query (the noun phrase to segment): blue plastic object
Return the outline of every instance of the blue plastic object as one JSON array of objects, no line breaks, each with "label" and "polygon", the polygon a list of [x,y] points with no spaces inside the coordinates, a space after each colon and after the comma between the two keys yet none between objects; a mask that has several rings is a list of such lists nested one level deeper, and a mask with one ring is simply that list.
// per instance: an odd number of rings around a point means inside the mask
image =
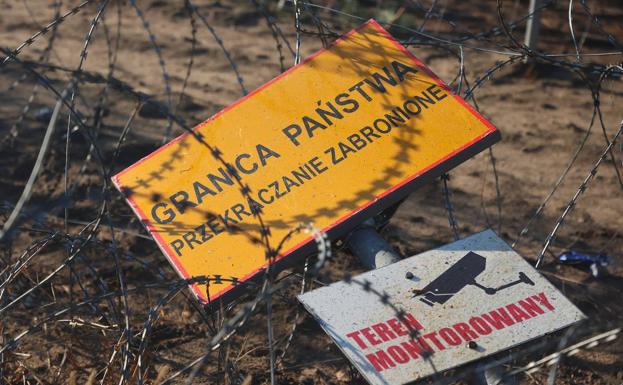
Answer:
[{"label": "blue plastic object", "polygon": [[589,268],[594,277],[598,277],[601,273],[610,263],[610,257],[602,254],[590,254],[573,251],[568,251],[559,255],[558,260],[560,263],[567,264],[579,265],[583,267]]}]

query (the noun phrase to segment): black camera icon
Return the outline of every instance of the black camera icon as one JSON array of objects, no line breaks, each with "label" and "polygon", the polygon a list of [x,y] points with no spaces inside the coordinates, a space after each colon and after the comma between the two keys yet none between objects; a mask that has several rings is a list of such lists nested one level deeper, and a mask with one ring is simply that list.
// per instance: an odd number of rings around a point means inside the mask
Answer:
[{"label": "black camera icon", "polygon": [[500,291],[516,285],[522,283],[534,286],[534,282],[524,273],[520,272],[517,280],[509,283],[504,284],[496,288],[488,287],[482,285],[476,282],[476,278],[486,269],[486,258],[474,252],[469,252],[456,263],[418,292],[414,297],[420,297],[419,300],[430,306],[434,306],[434,304],[444,304],[469,284],[482,289],[487,295],[494,295]]}]

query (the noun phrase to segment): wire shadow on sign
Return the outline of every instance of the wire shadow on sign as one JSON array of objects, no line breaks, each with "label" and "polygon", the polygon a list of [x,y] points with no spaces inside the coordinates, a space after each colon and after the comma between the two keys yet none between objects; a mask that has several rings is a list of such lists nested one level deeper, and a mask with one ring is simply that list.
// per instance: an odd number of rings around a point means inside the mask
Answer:
[{"label": "wire shadow on sign", "polygon": [[[169,212],[169,218],[155,225],[151,219],[147,220],[148,227],[175,239],[160,242],[161,247],[168,250],[167,254],[176,254],[180,258],[182,249],[202,248],[201,244],[222,232],[239,235],[253,244],[264,244],[267,260],[281,257],[270,247],[270,239],[282,236],[271,234],[276,230],[287,230],[301,223],[314,221],[324,223],[330,218],[334,218],[337,212],[357,210],[359,219],[376,214],[400,199],[395,197],[382,204],[375,202],[380,192],[393,186],[387,181],[392,177],[410,174],[409,166],[412,161],[409,154],[418,147],[416,136],[420,134],[417,124],[408,121],[419,117],[409,115],[389,100],[388,88],[396,86],[399,90],[399,99],[411,100],[412,105],[418,106],[417,114],[429,108],[424,100],[435,105],[432,96],[421,97],[412,95],[406,80],[418,81],[418,74],[402,74],[396,60],[405,60],[400,51],[388,51],[384,45],[372,40],[364,44],[361,55],[349,48],[349,54],[341,52],[339,44],[332,47],[332,54],[355,57],[344,65],[362,78],[368,77],[372,68],[379,65],[375,62],[367,62],[360,59],[372,46],[373,51],[384,52],[393,55],[385,60],[388,64],[383,69],[385,75],[374,74],[375,83],[366,79],[369,89],[364,95],[366,99],[380,97],[383,110],[392,110],[394,125],[399,137],[391,138],[400,145],[397,155],[392,156],[396,163],[385,167],[373,181],[354,194],[352,198],[339,200],[334,208],[328,204],[314,212],[295,216],[291,222],[265,216],[261,195],[255,196],[258,187],[248,184],[239,165],[234,168],[232,158],[217,147],[207,144],[204,133],[196,130],[190,135],[174,140],[179,150],[157,170],[149,172],[146,177],[139,177],[134,185],[121,184],[124,195],[131,200],[144,199],[154,181],[168,179],[167,174],[174,177],[179,171],[175,169],[175,164],[195,163],[196,159],[189,154],[190,141],[198,140],[219,165],[217,173],[207,175],[217,191],[222,191],[222,186],[235,185],[246,202],[231,207],[237,218],[228,217],[229,209],[224,214],[202,210],[198,195],[195,204],[189,193],[182,190],[170,197],[171,205],[163,202],[162,194],[154,192],[148,197],[154,202],[153,217],[157,207],[161,207],[161,213]],[[207,222],[198,226],[186,224],[175,220],[175,210],[181,214],[190,213]],[[399,65],[413,72],[427,72],[424,68],[416,67],[417,62]],[[451,92],[430,80],[427,89],[439,87],[438,93]],[[360,202],[373,201],[376,206],[361,210]],[[258,221],[242,221],[241,214],[255,217]],[[372,33],[386,41],[385,35],[376,28]],[[332,233],[332,237],[343,235],[347,229],[343,229]],[[388,131],[392,131],[392,124],[382,119],[377,120],[386,123]],[[173,197],[183,195],[183,205]],[[311,61],[304,64],[313,68],[316,62]],[[399,115],[396,110],[402,111],[403,116]],[[409,65],[419,68],[414,70]],[[351,223],[350,229],[356,225]]]}]

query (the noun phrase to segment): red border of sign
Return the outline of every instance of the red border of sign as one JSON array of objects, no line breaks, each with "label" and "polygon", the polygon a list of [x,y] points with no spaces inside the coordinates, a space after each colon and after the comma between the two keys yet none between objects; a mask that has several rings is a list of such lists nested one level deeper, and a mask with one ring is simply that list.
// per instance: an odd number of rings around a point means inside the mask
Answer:
[{"label": "red border of sign", "polygon": [[[495,127],[470,106],[465,100],[451,91],[449,87],[415,56],[396,40],[374,19],[370,19],[360,26],[350,31],[336,40],[329,46],[316,52],[297,65],[290,68],[250,93],[231,104],[195,127],[192,131],[197,131],[203,126],[236,106],[308,62],[350,36],[369,25],[373,26],[400,50],[404,53],[423,71],[490,129],[487,132],[452,152],[443,158],[419,171],[381,194],[374,199],[359,207],[320,231],[327,232],[351,217],[415,179],[419,176],[434,168],[498,130]],[[172,264],[180,276],[186,279],[191,278],[178,259],[162,238],[159,233],[155,231],[149,219],[137,205],[131,197],[125,197],[135,213],[143,222],[162,251]],[[116,188],[122,193],[122,186],[118,179],[122,175],[190,134],[189,132],[185,132],[153,152],[117,174],[111,178]],[[312,241],[314,237],[309,237],[275,258],[275,263]],[[192,290],[199,300],[204,303],[209,303],[208,299],[197,284],[192,284]],[[254,271],[239,279],[240,282],[246,281],[256,275],[267,267],[267,263]],[[211,299],[212,301],[221,296],[235,287],[231,285],[216,293]]]}]

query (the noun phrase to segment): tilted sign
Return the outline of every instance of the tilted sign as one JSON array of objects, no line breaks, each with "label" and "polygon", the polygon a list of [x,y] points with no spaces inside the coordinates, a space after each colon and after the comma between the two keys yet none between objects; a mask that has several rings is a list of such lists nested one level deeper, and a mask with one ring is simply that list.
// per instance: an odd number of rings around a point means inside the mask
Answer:
[{"label": "tilted sign", "polygon": [[[370,21],[336,42],[199,125],[193,132],[179,137],[115,176],[113,180],[182,277],[219,275],[224,280],[207,288],[211,300],[219,297],[235,287],[225,277],[245,281],[254,276],[267,265],[262,227],[272,246],[276,248],[289,231],[301,223],[310,223],[334,237],[343,235],[363,220],[403,198],[416,187],[474,155],[499,139],[499,132],[460,98],[375,22]],[[309,234],[297,233],[285,241],[277,257],[277,266],[312,253],[315,247]],[[206,288],[194,284],[193,291],[203,301],[207,301]]]},{"label": "tilted sign", "polygon": [[299,299],[371,384],[397,385],[407,383],[495,353],[568,326],[582,319],[584,315],[530,265],[490,229],[451,244],[408,258],[388,266],[300,295]]}]

